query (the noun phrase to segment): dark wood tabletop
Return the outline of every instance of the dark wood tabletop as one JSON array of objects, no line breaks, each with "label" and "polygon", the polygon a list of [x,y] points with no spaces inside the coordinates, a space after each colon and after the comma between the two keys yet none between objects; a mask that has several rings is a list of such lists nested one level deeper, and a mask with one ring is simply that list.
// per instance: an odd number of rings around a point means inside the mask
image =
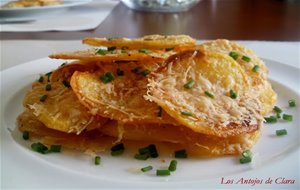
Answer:
[{"label": "dark wood tabletop", "polygon": [[142,12],[132,10],[128,8],[123,4],[119,3],[102,23],[95,30],[68,32],[6,32],[0,33],[1,40],[12,39],[31,39],[54,40],[68,40],[81,39],[88,36],[107,37],[137,37],[149,34],[160,34],[164,35],[177,34],[186,34],[198,39],[209,39],[224,38],[232,40],[255,40],[290,41],[300,41],[300,0],[202,0],[194,7],[188,11],[177,13],[164,13]]}]

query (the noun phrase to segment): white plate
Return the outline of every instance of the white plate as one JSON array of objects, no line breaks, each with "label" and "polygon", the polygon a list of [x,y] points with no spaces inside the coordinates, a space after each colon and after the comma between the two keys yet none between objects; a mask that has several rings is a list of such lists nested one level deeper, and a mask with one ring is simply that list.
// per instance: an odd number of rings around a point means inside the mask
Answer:
[{"label": "white plate", "polygon": [[5,22],[19,22],[32,21],[39,18],[42,15],[52,15],[67,10],[68,8],[83,5],[92,2],[92,0],[65,0],[63,4],[59,5],[48,6],[36,7],[15,8],[0,8],[0,22],[4,23]]},{"label": "white plate", "polygon": [[[1,74],[1,119],[2,179],[2,187],[49,188],[70,188],[74,187],[85,188],[89,187],[146,188],[185,188],[189,187],[206,188],[219,187],[217,188],[253,187],[249,185],[237,184],[235,186],[225,185],[221,183],[222,178],[237,180],[242,177],[250,175],[259,176],[265,180],[269,177],[288,177],[299,180],[299,140],[300,136],[299,117],[300,89],[298,88],[300,70],[271,60],[266,60],[270,73],[271,82],[278,95],[278,104],[285,112],[294,116],[294,122],[279,121],[275,124],[265,124],[262,137],[252,150],[255,155],[253,164],[239,164],[238,158],[232,156],[212,159],[188,159],[178,160],[178,170],[168,177],[155,177],[155,170],[145,173],[138,174],[131,171],[151,164],[156,168],[166,168],[172,157],[162,157],[145,161],[136,160],[130,155],[126,154],[119,157],[112,157],[106,153],[102,155],[102,162],[100,166],[95,166],[91,157],[78,153],[65,151],[59,154],[42,155],[32,151],[28,142],[23,140],[19,132],[12,132],[16,127],[16,118],[23,111],[22,100],[26,91],[30,89],[31,82],[37,79],[40,74],[56,68],[63,62],[45,58],[30,62],[5,70]],[[285,168],[273,173],[264,173],[265,170],[279,164],[297,169],[285,172]],[[287,129],[289,135],[281,137],[275,136],[275,130],[283,128]],[[294,108],[289,108],[286,103],[290,99],[296,99],[298,106]],[[274,183],[269,185],[260,184],[260,187],[281,187]],[[299,183],[287,185],[281,188],[296,188]],[[165,163],[161,163],[161,159],[166,159]],[[35,176],[39,176],[38,181]]]}]

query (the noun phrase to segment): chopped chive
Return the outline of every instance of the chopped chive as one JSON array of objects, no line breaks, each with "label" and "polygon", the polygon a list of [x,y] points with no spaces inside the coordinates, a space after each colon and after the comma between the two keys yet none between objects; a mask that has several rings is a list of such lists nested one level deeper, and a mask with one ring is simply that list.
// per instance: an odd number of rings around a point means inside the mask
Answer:
[{"label": "chopped chive", "polygon": [[109,52],[106,50],[102,49],[98,49],[96,52],[97,55],[105,55]]},{"label": "chopped chive", "polygon": [[106,73],[100,76],[100,80],[101,80],[106,84],[114,80],[115,79],[114,75],[110,72],[106,72]]},{"label": "chopped chive", "polygon": [[146,160],[151,156],[148,154],[135,154],[134,158],[138,160]]},{"label": "chopped chive", "polygon": [[193,114],[191,112],[183,111],[180,113],[185,116],[193,116]]},{"label": "chopped chive", "polygon": [[185,149],[183,149],[175,151],[175,158],[187,158],[188,154],[187,156],[187,153]]},{"label": "chopped chive", "polygon": [[146,147],[141,148],[138,150],[140,155],[148,155],[152,158],[154,158],[158,157],[158,153],[155,145],[153,144],[151,144]]},{"label": "chopped chive", "polygon": [[51,145],[50,148],[50,152],[61,152],[61,145]]},{"label": "chopped chive", "polygon": [[145,76],[151,73],[151,71],[147,69],[144,70],[140,73],[144,76]]},{"label": "chopped chive", "polygon": [[170,175],[170,171],[168,170],[157,170],[156,173],[157,176],[169,176]]},{"label": "chopped chive", "polygon": [[60,67],[66,66],[65,65],[69,62],[65,62],[61,64]]},{"label": "chopped chive", "polygon": [[162,107],[159,106],[158,109],[157,115],[158,117],[162,117]]},{"label": "chopped chive", "polygon": [[229,56],[233,58],[235,61],[239,56],[239,54],[237,52],[231,51],[229,54]]},{"label": "chopped chive", "polygon": [[293,99],[292,99],[288,101],[289,107],[295,107],[296,105],[296,101]]},{"label": "chopped chive", "polygon": [[194,80],[189,80],[185,85],[184,83],[184,88],[189,89],[190,89],[194,86],[195,82]]},{"label": "chopped chive", "polygon": [[35,143],[31,144],[31,146],[32,150],[33,150],[42,154],[44,154],[48,152],[48,147],[47,147],[43,144],[39,142],[37,143]]},{"label": "chopped chive", "polygon": [[95,156],[95,157],[94,161],[95,165],[100,165],[101,161],[101,157],[99,156]]},{"label": "chopped chive", "polygon": [[105,39],[109,40],[107,41],[112,41],[118,38],[116,37],[110,37]]},{"label": "chopped chive", "polygon": [[168,170],[171,171],[176,171],[177,167],[177,160],[172,160],[169,165]]},{"label": "chopped chive", "polygon": [[23,131],[23,135],[22,136],[24,140],[28,140],[29,138],[29,132],[27,131]]},{"label": "chopped chive", "polygon": [[121,52],[122,53],[126,53],[129,52],[125,49],[122,49]]},{"label": "chopped chive", "polygon": [[71,87],[70,82],[66,80],[63,80],[62,82],[64,86],[68,88]]},{"label": "chopped chive", "polygon": [[44,81],[44,77],[42,76],[40,76],[38,80],[38,82],[42,83]]},{"label": "chopped chive", "polygon": [[285,129],[279,129],[281,130],[276,130],[276,135],[278,136],[282,136],[287,135],[287,130]]},{"label": "chopped chive", "polygon": [[281,118],[281,114],[280,113],[276,113],[276,116],[279,120]]},{"label": "chopped chive", "polygon": [[148,54],[152,52],[151,50],[144,48],[140,49],[139,48],[138,52]]},{"label": "chopped chive", "polygon": [[282,114],[282,109],[277,106],[274,106],[273,111],[275,111],[275,112],[280,114],[281,112]]},{"label": "chopped chive", "polygon": [[273,116],[269,116],[271,117],[264,117],[266,123],[276,123],[277,121],[277,117]]},{"label": "chopped chive", "polygon": [[124,71],[122,69],[118,68],[117,69],[117,75],[119,76],[123,76],[124,75]]},{"label": "chopped chive", "polygon": [[283,114],[282,117],[283,120],[289,121],[293,121],[293,115],[285,114]]},{"label": "chopped chive", "polygon": [[240,160],[240,164],[250,163],[252,160],[252,158],[248,157],[241,157]]},{"label": "chopped chive", "polygon": [[53,72],[52,71],[45,74],[48,78],[47,81],[50,82],[50,78]]},{"label": "chopped chive", "polygon": [[172,48],[165,48],[165,51],[170,51],[174,50],[174,47],[170,47]]},{"label": "chopped chive", "polygon": [[44,95],[40,97],[40,101],[43,102],[45,102],[48,96],[46,95]]},{"label": "chopped chive", "polygon": [[244,60],[246,62],[250,62],[251,60],[251,58],[246,56],[242,56],[242,60]]},{"label": "chopped chive", "polygon": [[246,150],[244,151],[243,151],[240,158],[240,162],[241,164],[248,163],[252,161],[252,152],[250,150]]},{"label": "chopped chive", "polygon": [[142,173],[143,172],[146,172],[152,170],[153,168],[153,167],[149,165],[150,166],[148,166],[141,168]]},{"label": "chopped chive", "polygon": [[51,84],[47,84],[45,88],[46,91],[50,91],[52,89]]},{"label": "chopped chive", "polygon": [[253,72],[258,73],[260,69],[259,65],[255,65],[252,69]]},{"label": "chopped chive", "polygon": [[234,99],[238,98],[237,97],[237,93],[231,89],[229,93],[231,98]]},{"label": "chopped chive", "polygon": [[214,95],[211,93],[207,91],[203,92],[205,93],[205,95],[213,99],[214,99]]},{"label": "chopped chive", "polygon": [[125,149],[124,144],[122,143],[115,145],[112,147],[111,148],[111,155],[113,156],[117,156],[123,154],[123,153]]}]

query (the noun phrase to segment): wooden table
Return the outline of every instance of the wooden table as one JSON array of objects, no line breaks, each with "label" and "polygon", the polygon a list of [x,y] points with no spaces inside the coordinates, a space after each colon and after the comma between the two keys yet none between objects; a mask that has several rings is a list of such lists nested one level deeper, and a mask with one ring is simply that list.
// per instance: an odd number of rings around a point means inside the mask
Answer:
[{"label": "wooden table", "polygon": [[39,39],[52,40],[50,39],[60,40],[81,39],[88,36],[109,37],[136,37],[149,34],[187,34],[198,39],[208,39],[225,38],[233,40],[263,40],[286,41],[300,41],[300,1],[296,0],[203,0],[190,10],[186,12],[178,13],[160,13],[140,12],[131,10],[121,3],[117,5],[106,19],[94,30],[75,32],[35,32],[13,33],[9,32],[1,33],[1,39]]}]

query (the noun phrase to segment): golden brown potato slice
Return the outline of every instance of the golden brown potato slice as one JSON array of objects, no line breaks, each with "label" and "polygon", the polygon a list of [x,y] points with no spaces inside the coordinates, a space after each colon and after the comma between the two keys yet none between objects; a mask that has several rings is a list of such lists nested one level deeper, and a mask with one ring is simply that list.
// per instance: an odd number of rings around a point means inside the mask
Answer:
[{"label": "golden brown potato slice", "polygon": [[110,51],[103,49],[88,49],[90,50],[86,50],[71,52],[63,52],[55,53],[49,56],[50,58],[59,59],[71,59],[87,61],[101,61],[105,62],[120,61],[147,61],[162,62],[170,55],[175,53],[172,51],[167,51],[169,52],[164,51],[154,50],[125,50],[118,49],[111,51]]},{"label": "golden brown potato slice", "polygon": [[99,127],[108,120],[99,116],[94,116],[82,105],[81,105],[76,96],[70,88],[65,86],[62,82],[47,83],[49,82],[45,81],[42,83],[37,82],[33,84],[33,89],[27,93],[23,101],[24,106],[30,110],[37,118],[49,128],[69,133],[75,133],[79,134],[81,132],[85,129],[90,130]]},{"label": "golden brown potato slice", "polygon": [[104,134],[124,140],[146,141],[155,143],[160,142],[166,142],[178,144],[182,147],[188,150],[188,152],[196,156],[212,156],[233,155],[237,155],[247,149],[251,149],[258,139],[260,135],[260,130],[248,134],[244,134],[232,137],[224,138],[197,133],[188,128],[184,126],[163,125],[155,124],[120,124],[116,121],[110,121],[102,127],[97,130]]},{"label": "golden brown potato slice", "polygon": [[89,131],[85,131],[78,135],[73,133],[67,133],[57,130],[46,127],[42,122],[38,120],[36,116],[32,114],[28,109],[19,116],[17,121],[20,131],[25,131],[29,132],[29,136],[31,141],[36,141],[41,142],[48,145],[61,145],[62,147],[76,150],[93,152],[102,151],[109,149],[112,145],[116,138],[105,136],[100,133],[95,133],[95,130]]},{"label": "golden brown potato slice", "polygon": [[196,40],[186,35],[171,35],[167,36],[157,35],[150,35],[140,38],[133,39],[125,38],[85,38],[83,41],[84,44],[86,44],[94,46],[99,46],[112,47],[123,48],[125,47],[129,49],[140,49],[145,48],[153,50],[155,49],[158,50],[170,49],[181,50],[179,49],[194,47],[196,44]]},{"label": "golden brown potato slice", "polygon": [[116,63],[99,65],[100,68],[95,73],[83,72],[75,72],[71,79],[71,85],[80,102],[88,108],[92,112],[101,116],[124,122],[170,123],[177,123],[169,116],[156,104],[145,100],[143,96],[146,94],[147,88],[147,75],[154,70],[159,67],[159,64],[149,63],[150,64],[135,62],[131,62],[118,64]]},{"label": "golden brown potato slice", "polygon": [[[209,135],[213,135],[221,137],[232,136],[252,132],[259,129],[263,119],[260,114],[261,110],[261,104],[257,97],[253,94],[247,93],[250,87],[247,81],[247,77],[241,66],[232,59],[222,54],[205,52],[196,51],[187,51],[174,56],[167,61],[167,66],[154,73],[153,78],[149,80],[149,89],[146,98],[158,104],[171,116],[176,119],[179,123],[192,129],[193,131]],[[237,98],[231,98],[230,91],[236,92]]]},{"label": "golden brown potato slice", "polygon": [[[203,43],[199,46],[201,50],[209,51],[226,54],[226,55],[230,55],[235,58],[235,61],[243,68],[247,75],[250,83],[253,87],[253,93],[259,93],[260,100],[263,104],[263,109],[262,114],[265,115],[269,113],[273,108],[277,101],[277,96],[276,94],[267,80],[267,76],[268,72],[267,68],[262,60],[251,50],[237,43],[223,39],[211,41]],[[253,71],[254,67],[258,68],[257,72]],[[232,52],[237,53],[232,55]]]}]

